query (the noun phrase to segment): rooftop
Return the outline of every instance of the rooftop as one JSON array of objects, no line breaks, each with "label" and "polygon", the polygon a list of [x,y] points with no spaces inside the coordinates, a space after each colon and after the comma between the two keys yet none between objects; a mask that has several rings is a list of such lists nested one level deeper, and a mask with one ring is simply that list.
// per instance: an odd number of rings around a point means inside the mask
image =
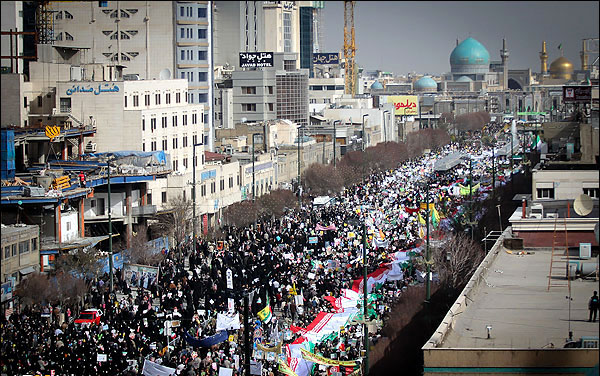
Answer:
[{"label": "rooftop", "polygon": [[[547,289],[551,255],[551,248],[539,249],[526,255],[509,254],[503,247],[499,247],[496,257],[488,264],[483,281],[468,294],[464,310],[453,318],[454,324],[444,339],[436,347],[441,348],[530,348],[559,347],[563,347],[569,332],[569,316],[571,317],[570,326],[575,340],[583,336],[598,336],[599,323],[587,322],[588,313],[587,302],[593,291],[598,289],[598,283],[590,280],[571,280],[571,294],[572,300],[570,313],[567,299],[568,291],[566,287]],[[487,325],[492,327],[491,338],[487,339]]]}]

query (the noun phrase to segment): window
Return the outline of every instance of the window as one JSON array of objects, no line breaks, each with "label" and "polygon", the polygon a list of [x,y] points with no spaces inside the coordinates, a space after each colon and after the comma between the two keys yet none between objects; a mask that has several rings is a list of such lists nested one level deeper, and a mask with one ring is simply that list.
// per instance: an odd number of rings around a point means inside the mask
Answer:
[{"label": "window", "polygon": [[165,98],[165,102],[166,104],[170,104],[171,102],[171,97],[170,93],[166,93]]},{"label": "window", "polygon": [[156,149],[156,141],[152,141],[151,144],[151,151],[156,151],[157,147]]},{"label": "window", "polygon": [[176,93],[176,103],[180,103],[181,102],[181,98],[180,93]]},{"label": "window", "polygon": [[187,170],[188,166],[188,159],[186,158],[183,159],[183,164],[184,168],[186,168]]},{"label": "window", "polygon": [[16,256],[17,254],[17,244],[13,244],[12,247],[12,256]]},{"label": "window", "polygon": [[600,198],[600,188],[583,188],[583,193],[587,195],[593,199],[597,199]]},{"label": "window", "polygon": [[242,111],[245,112],[256,112],[256,104],[242,104]]},{"label": "window", "polygon": [[173,162],[173,171],[178,171],[178,162],[179,161],[175,160]]},{"label": "window", "polygon": [[42,107],[42,102],[43,104],[42,100],[43,100],[42,96],[38,96],[37,99],[37,105],[38,107]]},{"label": "window", "polygon": [[65,32],[65,40],[70,40],[70,41],[74,40],[73,36],[67,32]]},{"label": "window", "polygon": [[256,87],[242,87],[242,94],[256,94]]},{"label": "window", "polygon": [[204,183],[201,187],[201,196],[204,197],[206,196],[206,186]]},{"label": "window", "polygon": [[162,192],[161,195],[162,203],[166,203],[167,201],[167,192]]},{"label": "window", "polygon": [[215,182],[211,182],[211,194],[214,194],[216,191],[216,184]]},{"label": "window", "polygon": [[198,29],[198,39],[206,39],[207,37],[207,29]]},{"label": "window", "polygon": [[158,94],[155,94],[155,103],[156,105],[160,105],[161,103],[161,97],[160,93],[156,93]]},{"label": "window", "polygon": [[183,17],[184,15],[184,7],[180,7],[180,17]]},{"label": "window", "polygon": [[128,98],[125,94],[124,99],[124,107],[127,108],[128,104]]},{"label": "window", "polygon": [[181,79],[185,79],[185,72],[180,72],[180,77]]},{"label": "window", "polygon": [[198,60],[202,61],[206,61],[207,59],[207,51],[198,51]]},{"label": "window", "polygon": [[130,18],[130,15],[123,10],[121,8],[120,12],[120,16],[123,18]]},{"label": "window", "polygon": [[284,19],[283,20],[284,34],[283,32],[284,40],[284,52],[291,52],[292,42],[291,40],[292,36],[292,26],[291,13],[287,12],[284,12],[283,15]]},{"label": "window", "polygon": [[145,131],[145,119],[142,119],[142,131]]},{"label": "window", "polygon": [[176,137],[174,137],[172,143],[173,141],[173,149],[177,149],[178,147],[178,138]]},{"label": "window", "polygon": [[182,145],[184,148],[188,146],[188,139],[187,135],[184,135],[182,139],[182,144],[184,145]]},{"label": "window", "polygon": [[150,106],[150,96],[149,94],[145,94],[145,104],[146,106]]},{"label": "window", "polygon": [[540,199],[554,199],[554,188],[537,188],[537,198]]},{"label": "window", "polygon": [[[19,254],[28,253],[29,251],[29,241],[23,241],[19,243]],[[68,226],[70,223],[71,222],[67,222]],[[67,231],[69,230],[71,229],[67,229]]]},{"label": "window", "polygon": [[98,1],[98,7],[108,7],[108,1]]},{"label": "window", "polygon": [[192,125],[198,124],[197,123],[197,115],[198,114],[194,113],[192,115]]},{"label": "window", "polygon": [[207,16],[207,8],[198,8],[198,18],[206,18]]},{"label": "window", "polygon": [[185,50],[181,50],[181,55],[180,60],[185,60]]},{"label": "window", "polygon": [[221,179],[220,182],[220,191],[223,191],[225,188],[225,183],[224,179]]},{"label": "window", "polygon": [[61,113],[70,113],[71,111],[71,98],[60,98],[60,109]]},{"label": "window", "polygon": [[4,257],[5,259],[10,257],[10,246],[6,246],[5,248],[4,246]]},{"label": "window", "polygon": [[268,94],[272,95],[273,93],[273,86],[267,86],[268,92]]},{"label": "window", "polygon": [[206,72],[198,72],[198,82],[206,82],[208,78],[208,73]]},{"label": "window", "polygon": [[142,142],[142,151],[146,152],[144,151],[146,151],[145,146],[145,142]]},{"label": "window", "polygon": [[268,103],[268,111],[269,111],[273,112],[274,110],[274,104],[272,103]]},{"label": "window", "polygon": [[166,138],[165,137],[162,141],[162,149],[163,151],[167,151],[167,147],[168,147],[167,145],[168,143]]},{"label": "window", "polygon": [[185,125],[183,126],[187,125],[188,121],[188,115],[186,114],[185,113],[182,117],[182,125]]},{"label": "window", "polygon": [[138,95],[134,95],[133,98],[133,105],[134,107],[138,107],[139,105],[139,97]]},{"label": "window", "polygon": [[131,37],[127,34],[123,32],[121,32],[120,37],[121,40],[129,40],[130,38]]},{"label": "window", "polygon": [[68,11],[64,11],[64,15],[65,19],[73,19],[73,15],[69,12]]},{"label": "window", "polygon": [[188,102],[190,103],[194,103],[194,95],[193,93],[189,93],[188,95],[189,97]]},{"label": "window", "polygon": [[67,231],[70,231],[71,229],[71,222],[67,222],[66,225]]},{"label": "window", "polygon": [[156,118],[151,118],[151,131],[153,132],[156,128]]},{"label": "window", "polygon": [[204,93],[199,93],[198,96],[199,103],[207,103],[208,101],[208,94]]},{"label": "window", "polygon": [[185,30],[184,28],[180,28],[180,38],[185,38]]},{"label": "window", "polygon": [[233,181],[233,177],[229,177],[229,188],[233,188],[233,183],[234,185]]},{"label": "window", "polygon": [[167,117],[165,116],[163,116],[161,120],[161,124],[162,128],[167,128]]},{"label": "window", "polygon": [[173,127],[177,127],[178,124],[176,123],[178,122],[177,119],[177,115],[174,115],[172,118],[173,123]]},{"label": "window", "polygon": [[197,144],[197,135],[194,134],[192,138],[193,142],[193,144]]}]

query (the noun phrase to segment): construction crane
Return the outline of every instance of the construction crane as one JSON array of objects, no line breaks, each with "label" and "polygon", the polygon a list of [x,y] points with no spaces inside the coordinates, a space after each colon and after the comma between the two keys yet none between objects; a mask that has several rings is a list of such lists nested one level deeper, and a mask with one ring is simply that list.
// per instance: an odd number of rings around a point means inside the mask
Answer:
[{"label": "construction crane", "polygon": [[344,47],[345,69],[345,94],[350,94],[354,97],[356,93],[356,77],[355,54],[356,50],[355,41],[354,16],[354,11],[355,1],[344,1]]}]

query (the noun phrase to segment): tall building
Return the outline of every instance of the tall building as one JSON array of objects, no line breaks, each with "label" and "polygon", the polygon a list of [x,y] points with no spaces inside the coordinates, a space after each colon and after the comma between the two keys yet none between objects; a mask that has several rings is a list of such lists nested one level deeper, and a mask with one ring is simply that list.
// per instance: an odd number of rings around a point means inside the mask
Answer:
[{"label": "tall building", "polygon": [[300,68],[309,69],[312,78],[313,76],[313,53],[317,53],[320,52],[321,40],[320,42],[321,35],[320,31],[321,19],[321,11],[324,7],[324,1],[300,1],[299,3],[300,51]]},{"label": "tall building", "polygon": [[51,2],[50,6],[54,15],[53,31],[56,45],[86,48],[92,63],[109,63],[123,66],[124,78],[129,80],[142,79],[187,79],[189,88],[187,101],[191,104],[204,104],[207,119],[204,143],[212,151],[214,133],[211,113],[212,97],[212,57],[211,44],[212,2],[208,1],[163,2],[149,1],[99,1],[97,2]]}]

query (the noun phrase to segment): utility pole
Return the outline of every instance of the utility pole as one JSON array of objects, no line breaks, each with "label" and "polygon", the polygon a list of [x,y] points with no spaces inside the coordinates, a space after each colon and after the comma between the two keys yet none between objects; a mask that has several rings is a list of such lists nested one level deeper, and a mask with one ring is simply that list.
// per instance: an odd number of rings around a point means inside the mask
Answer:
[{"label": "utility pole", "polygon": [[298,165],[297,164],[298,173],[297,179],[298,183],[298,200],[299,208],[301,208],[301,167],[300,163],[301,159],[300,160],[301,154],[300,146],[301,132],[301,125],[298,129],[298,135],[297,139],[298,145],[298,153],[297,151],[298,157],[297,159]]},{"label": "utility pole", "polygon": [[253,184],[252,191],[252,200],[254,203],[256,195],[255,190],[256,185],[255,184],[255,135],[257,135],[253,133],[252,136],[252,180]]},{"label": "utility pole", "polygon": [[196,249],[196,228],[197,227],[196,220],[196,165],[197,167],[196,158],[196,147],[204,144],[202,143],[194,143],[193,146],[193,176],[192,189],[193,211],[193,236],[194,252]]},{"label": "utility pole", "polygon": [[495,145],[492,145],[492,180],[493,196],[494,201],[495,199],[495,178],[496,174],[495,165]]},{"label": "utility pole", "polygon": [[427,266],[426,285],[426,302],[428,303],[430,302],[431,286],[430,287],[431,274],[430,255],[429,240],[430,236],[429,231],[430,225],[429,227],[430,217],[430,194],[429,178],[427,178],[427,190],[426,195],[427,205],[426,214],[427,218],[426,227],[426,262]]},{"label": "utility pole", "polygon": [[342,122],[339,120],[335,120],[333,123],[333,134],[332,138],[333,144],[333,165],[335,169],[336,167],[336,124]]},{"label": "utility pole", "polygon": [[367,300],[368,291],[367,284],[368,280],[367,271],[367,243],[366,239],[367,235],[366,228],[366,214],[367,213],[363,212],[362,234],[363,242],[363,317],[364,321],[363,325],[364,335],[365,363],[364,361],[363,375],[368,375],[369,369],[369,343],[368,332],[367,319],[368,315]]},{"label": "utility pole", "polygon": [[107,161],[107,167],[108,175],[107,173],[108,196],[108,213],[109,235],[109,252],[110,286],[110,292],[113,293],[114,289],[114,275],[113,271],[114,267],[113,262],[113,257],[112,234],[112,218],[111,214],[112,210],[111,203],[111,194],[110,171],[110,161]]}]

